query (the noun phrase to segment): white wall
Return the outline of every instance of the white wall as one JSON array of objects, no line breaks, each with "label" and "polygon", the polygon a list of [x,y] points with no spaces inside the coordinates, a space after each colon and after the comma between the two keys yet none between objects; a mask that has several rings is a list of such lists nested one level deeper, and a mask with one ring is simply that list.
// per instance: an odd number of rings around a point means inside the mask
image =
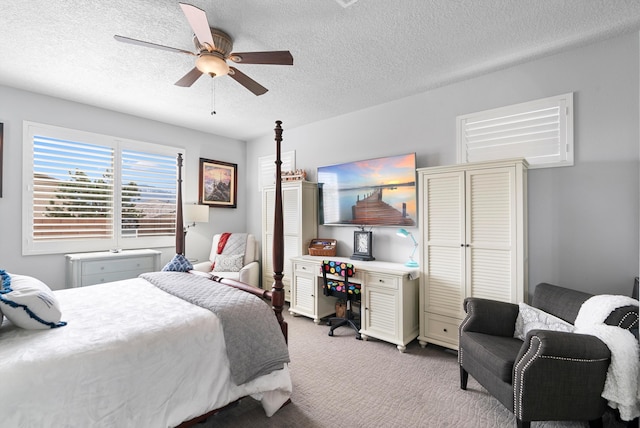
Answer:
[{"label": "white wall", "polygon": [[[196,202],[198,195],[198,173],[200,157],[238,164],[238,174],[243,175],[245,170],[246,146],[243,142],[89,106],[6,87],[0,85],[0,122],[4,122],[4,165],[3,196],[0,200],[0,269],[35,276],[56,289],[65,287],[64,254],[33,256],[22,256],[21,215],[22,193],[22,132],[23,120],[27,120],[130,139],[180,147],[186,149],[183,173],[183,203]],[[224,231],[245,231],[246,180],[238,179],[238,209],[224,208],[210,208],[210,224],[198,224],[188,231],[186,245],[186,253],[188,258],[208,259],[212,234]],[[168,262],[175,252],[174,247],[162,248],[162,264]]]},{"label": "white wall", "polygon": [[[456,161],[455,118],[459,115],[574,91],[575,123],[575,167],[531,170],[529,176],[529,274],[530,292],[538,282],[548,282],[586,291],[629,294],[639,267],[639,163],[639,46],[638,33],[629,35],[516,66],[386,104],[298,128],[287,129],[287,117],[273,117],[283,121],[283,151],[296,150],[296,167],[306,169],[310,180],[315,180],[317,166],[339,163],[338,153],[346,161],[413,152],[417,153],[418,167],[452,164]],[[256,185],[257,157],[274,153],[273,134],[249,142],[247,151],[248,181],[252,189],[248,193],[248,231],[260,235],[260,200]],[[411,243],[396,236],[394,228],[374,228],[374,255],[377,259],[404,262],[411,251]],[[318,237],[338,239],[339,255],[348,256],[352,251],[352,228],[320,226]]]}]

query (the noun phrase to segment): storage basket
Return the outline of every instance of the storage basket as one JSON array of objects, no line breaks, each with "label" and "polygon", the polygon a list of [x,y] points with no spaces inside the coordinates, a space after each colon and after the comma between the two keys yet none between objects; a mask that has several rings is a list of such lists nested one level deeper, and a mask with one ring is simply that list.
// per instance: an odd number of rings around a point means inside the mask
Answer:
[{"label": "storage basket", "polygon": [[336,251],[337,241],[333,239],[313,239],[310,243],[308,250],[310,256],[336,256]]}]

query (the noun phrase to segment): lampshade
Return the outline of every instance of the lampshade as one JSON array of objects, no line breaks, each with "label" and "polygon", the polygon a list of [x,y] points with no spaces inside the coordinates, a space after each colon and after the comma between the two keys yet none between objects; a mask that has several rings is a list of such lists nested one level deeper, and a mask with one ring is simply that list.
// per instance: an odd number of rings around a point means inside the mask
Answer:
[{"label": "lampshade", "polygon": [[409,236],[410,234],[406,229],[402,228],[397,231],[397,235],[405,238]]},{"label": "lampshade", "polygon": [[193,204],[184,205],[183,211],[184,219],[184,223],[205,223],[209,221],[209,207],[205,205]]},{"label": "lampshade", "polygon": [[215,52],[204,52],[200,53],[195,63],[197,69],[201,71],[202,73],[207,74],[213,77],[218,76],[222,76],[228,74],[229,70],[229,66],[224,59],[219,53]]}]

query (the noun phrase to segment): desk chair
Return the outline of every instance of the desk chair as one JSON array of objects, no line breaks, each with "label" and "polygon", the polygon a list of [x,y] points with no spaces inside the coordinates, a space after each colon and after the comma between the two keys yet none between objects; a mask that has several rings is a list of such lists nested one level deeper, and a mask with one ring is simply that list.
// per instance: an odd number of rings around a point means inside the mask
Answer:
[{"label": "desk chair", "polygon": [[[355,267],[350,263],[326,260],[322,261],[322,272],[324,283],[323,291],[324,295],[337,297],[345,301],[346,307],[344,317],[331,317],[327,324],[331,326],[328,335],[333,337],[333,331],[337,328],[345,325],[349,326],[355,330],[357,339],[361,339],[360,332],[359,319],[355,320],[352,313],[352,301],[360,301],[361,291],[361,284],[349,283],[348,279],[354,275],[355,271]],[[340,277],[340,281],[329,276]]]}]

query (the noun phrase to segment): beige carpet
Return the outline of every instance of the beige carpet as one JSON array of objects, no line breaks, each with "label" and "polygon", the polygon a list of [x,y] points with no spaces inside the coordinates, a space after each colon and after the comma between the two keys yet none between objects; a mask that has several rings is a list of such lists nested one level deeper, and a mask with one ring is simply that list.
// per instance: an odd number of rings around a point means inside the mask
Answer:
[{"label": "beige carpet", "polygon": [[[293,386],[292,403],[282,408],[272,418],[267,418],[259,402],[250,398],[245,399],[236,407],[214,416],[200,427],[204,428],[223,427],[460,427],[516,427],[515,417],[470,377],[467,392],[459,389],[459,370],[456,353],[431,345],[422,350],[416,340],[409,344],[405,353],[401,354],[394,345],[377,340],[357,341],[352,331],[344,327],[337,329],[334,337],[328,337],[326,324],[316,325],[306,317],[290,317],[287,312],[285,317],[289,325],[289,343]],[[587,423],[571,422],[533,422],[532,428],[570,428],[587,427]],[[622,423],[616,422],[612,415],[606,413],[604,426],[611,428],[625,427]]]}]

